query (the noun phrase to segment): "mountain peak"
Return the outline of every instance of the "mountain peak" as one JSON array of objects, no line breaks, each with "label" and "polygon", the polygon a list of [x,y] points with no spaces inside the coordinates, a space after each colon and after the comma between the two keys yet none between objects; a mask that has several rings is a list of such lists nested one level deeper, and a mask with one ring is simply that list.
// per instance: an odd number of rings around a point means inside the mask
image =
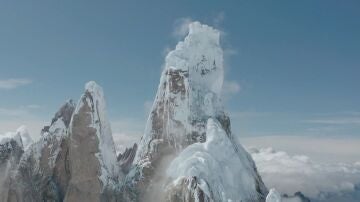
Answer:
[{"label": "mountain peak", "polygon": [[190,144],[205,140],[205,127],[207,118],[216,116],[222,114],[222,106],[220,98],[224,75],[223,64],[223,52],[219,42],[221,32],[211,27],[198,22],[194,22],[189,25],[189,33],[184,40],[179,42],[174,50],[167,55],[165,61],[165,69],[163,70],[157,94],[143,138],[140,144],[136,159],[143,158],[147,155],[154,157],[153,152],[158,153],[158,147],[161,145],[169,145],[177,150],[180,150]]},{"label": "mountain peak", "polygon": [[[118,167],[113,139],[109,121],[107,117],[105,100],[102,88],[94,82],[92,81],[85,84],[85,92],[81,97],[77,105],[70,124],[69,147],[69,153],[70,171],[73,175],[69,183],[69,187],[65,199],[71,201],[87,201],[92,197],[98,197],[108,186],[112,187],[121,173]],[[83,188],[83,182],[89,185],[88,189]],[[77,194],[77,190],[82,190],[81,194]],[[92,192],[94,195],[88,195],[87,192]]]},{"label": "mountain peak", "polygon": [[200,87],[207,89],[219,95],[220,95],[222,87],[224,74],[223,65],[223,51],[220,45],[220,31],[207,25],[204,25],[198,22],[189,23],[189,32],[185,39],[177,44],[175,49],[169,52],[165,60],[165,69],[170,70],[178,70],[186,71],[190,78],[190,82],[196,84]]},{"label": "mountain peak", "polygon": [[208,43],[210,41],[218,45],[220,45],[220,31],[212,27],[201,23],[197,21],[196,21],[189,24],[189,33],[188,38],[193,38],[195,37],[200,40],[204,40],[206,39]]},{"label": "mountain peak", "polygon": [[98,97],[103,97],[103,90],[101,86],[99,85],[94,81],[90,81],[85,84],[85,91],[86,91],[95,95],[100,96]]},{"label": "mountain peak", "polygon": [[17,134],[22,137],[21,138],[24,149],[28,147],[33,141],[26,126],[24,125],[23,125],[21,126],[16,130],[16,134]]},{"label": "mountain peak", "polygon": [[56,113],[53,119],[52,120],[51,125],[53,125],[57,120],[62,119],[62,121],[65,125],[67,127],[69,126],[71,119],[72,114],[75,108],[75,104],[73,100],[72,99],[68,99],[70,100],[66,101]]},{"label": "mountain peak", "polygon": [[[142,138],[134,162],[134,168],[130,173],[135,176],[141,176],[137,179],[131,178],[140,185],[141,198],[145,199],[155,191],[153,182],[161,182],[164,177],[163,170],[166,166],[168,170],[165,181],[174,183],[167,184],[171,195],[178,196],[201,193],[208,198],[218,201],[227,201],[227,199],[242,199],[246,201],[261,201],[267,192],[266,188],[258,174],[254,163],[246,152],[231,134],[230,120],[224,111],[221,99],[221,91],[224,78],[223,51],[220,45],[220,31],[198,22],[189,23],[189,32],[185,39],[177,44],[175,48],[166,56],[164,69],[162,73],[156,97]],[[199,184],[199,188],[188,190],[184,189],[190,184]],[[227,167],[226,174],[222,170],[222,165],[215,162],[221,162]],[[227,181],[223,183],[219,183],[215,180]],[[195,155],[203,153],[199,158]],[[205,190],[210,190],[212,194]],[[210,186],[201,186],[206,184]],[[195,197],[194,200],[200,199]]]}]

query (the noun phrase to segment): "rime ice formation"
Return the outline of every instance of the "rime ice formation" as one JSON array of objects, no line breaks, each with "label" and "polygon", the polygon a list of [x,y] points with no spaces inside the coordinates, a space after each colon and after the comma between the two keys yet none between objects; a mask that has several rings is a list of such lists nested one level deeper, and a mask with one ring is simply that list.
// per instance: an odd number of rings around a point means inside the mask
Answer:
[{"label": "rime ice formation", "polygon": [[268,194],[266,198],[266,202],[309,202],[311,201],[300,192],[296,192],[293,196],[283,195],[280,194],[276,189],[272,188],[273,189],[270,189]]},{"label": "rime ice formation", "polygon": [[281,196],[279,192],[278,191],[274,189],[270,189],[268,194],[266,198],[266,202],[282,202]]},{"label": "rime ice formation", "polygon": [[220,32],[214,28],[194,22],[189,25],[189,33],[183,41],[178,43],[175,49],[166,56],[165,67],[162,73],[157,93],[146,127],[145,132],[139,145],[133,168],[127,176],[128,183],[132,185],[140,194],[139,200],[145,201],[152,197],[152,193],[158,191],[158,187],[165,187],[166,191],[162,199],[156,198],[151,200],[165,200],[165,198],[177,201],[209,200],[214,201],[265,201],[267,190],[256,170],[256,166],[250,156],[236,141],[231,132],[229,118],[224,111],[221,102],[221,91],[224,77],[223,58],[223,53],[220,43]]},{"label": "rime ice formation", "polygon": [[208,26],[196,22],[189,25],[189,34],[184,41],[178,43],[175,49],[166,56],[165,64],[165,68],[162,73],[158,90],[145,131],[144,135],[140,143],[136,161],[149,157],[153,157],[163,145],[169,146],[175,150],[179,151],[188,145],[196,142],[204,140],[204,127],[207,117],[214,117],[218,115],[222,116],[223,114],[220,103],[220,92],[222,87],[223,77],[223,53],[220,44],[220,32]]},{"label": "rime ice formation", "polygon": [[167,171],[167,175],[174,179],[182,178],[184,176],[195,176],[207,183],[201,183],[200,186],[205,193],[207,196],[215,201],[252,201],[259,198],[258,196],[260,193],[255,189],[258,185],[258,176],[254,168],[254,163],[249,163],[251,158],[248,154],[242,147],[234,148],[233,144],[226,134],[219,122],[209,117],[207,124],[206,135],[206,142],[202,143],[195,143],[189,146],[180,153],[171,163]]}]

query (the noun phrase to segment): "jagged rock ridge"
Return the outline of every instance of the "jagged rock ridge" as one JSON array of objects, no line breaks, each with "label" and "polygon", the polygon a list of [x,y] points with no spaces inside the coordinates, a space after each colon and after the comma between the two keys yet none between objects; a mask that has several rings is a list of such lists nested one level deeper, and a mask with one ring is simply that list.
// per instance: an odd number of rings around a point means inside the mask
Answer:
[{"label": "jagged rock ridge", "polygon": [[67,160],[68,149],[67,140],[68,125],[69,117],[71,117],[75,107],[73,102],[70,100],[64,104],[56,114],[50,126],[46,126],[42,129],[40,140],[29,146],[29,147],[22,156],[16,171],[14,174],[11,186],[11,192],[8,201],[35,201],[62,201],[66,190],[70,174],[67,168],[68,165]]}]

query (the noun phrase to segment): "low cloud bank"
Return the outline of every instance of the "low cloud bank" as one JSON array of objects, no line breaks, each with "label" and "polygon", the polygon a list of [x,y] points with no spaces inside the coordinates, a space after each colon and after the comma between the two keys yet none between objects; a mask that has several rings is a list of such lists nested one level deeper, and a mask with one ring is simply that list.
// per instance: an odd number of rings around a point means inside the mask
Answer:
[{"label": "low cloud bank", "polygon": [[269,188],[273,187],[277,189],[279,192],[291,195],[295,192],[300,191],[307,196],[319,201],[355,201],[360,199],[360,161],[352,163],[323,163],[313,160],[309,157],[304,155],[289,155],[288,153],[281,151],[276,151],[271,148],[264,148],[260,149],[252,148],[247,149],[251,154],[265,183]]}]

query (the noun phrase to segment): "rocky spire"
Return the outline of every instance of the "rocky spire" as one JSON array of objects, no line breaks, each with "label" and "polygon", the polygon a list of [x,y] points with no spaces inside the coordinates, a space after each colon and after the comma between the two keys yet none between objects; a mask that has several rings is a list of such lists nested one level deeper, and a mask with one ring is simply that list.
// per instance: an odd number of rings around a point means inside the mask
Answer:
[{"label": "rocky spire", "polygon": [[[220,43],[220,32],[214,28],[193,21],[189,26],[189,32],[185,39],[177,44],[175,49],[166,56],[164,69],[162,73],[157,93],[146,127],[145,132],[140,142],[134,164],[134,172],[140,177],[136,183],[141,194],[140,200],[144,200],[157,190],[157,186],[167,186],[167,196],[174,194],[180,196],[191,196],[193,200],[201,200],[195,197],[194,193],[202,193],[203,199],[208,199],[216,201],[240,199],[247,200],[264,201],[267,190],[256,170],[255,165],[251,158],[231,134],[230,120],[224,111],[221,101],[221,92],[224,78],[223,53]],[[191,157],[193,153],[191,148],[195,147],[201,151],[207,145],[215,145],[219,143],[226,144],[226,148],[214,146],[210,149],[219,149],[215,151],[205,152],[203,159],[211,161],[224,159],[230,168],[227,174],[227,178],[239,178],[238,182],[232,184],[244,192],[236,193],[227,182],[220,185],[212,177],[219,179],[224,177],[218,169],[220,165],[216,164],[207,166],[202,164],[201,160],[197,161],[196,165],[190,163],[196,160]],[[189,190],[180,186],[187,186],[189,179],[195,184],[199,183],[195,190]],[[170,164],[177,172],[168,172],[169,178],[164,180],[164,173],[168,168]],[[230,152],[232,161],[227,161],[224,152]],[[209,136],[209,120],[211,127],[216,128],[215,132],[211,132],[212,136]],[[189,161],[189,167],[179,164],[183,161]],[[207,139],[218,135],[221,139],[214,142],[214,138]],[[225,197],[221,196],[221,191],[225,191]],[[181,184],[169,183],[172,180]],[[173,173],[182,174],[182,176],[173,175]],[[180,160],[173,162],[175,157]],[[240,181],[245,180],[249,185]],[[207,184],[206,188],[200,184]],[[208,175],[199,175],[206,172]],[[187,193],[178,193],[183,191]]]},{"label": "rocky spire", "polygon": [[107,118],[105,101],[102,88],[92,81],[85,84],[85,91],[78,103],[70,124],[69,149],[69,158],[71,178],[66,194],[65,201],[100,201],[108,191],[113,189],[118,180],[120,173],[117,162],[114,144],[111,131],[110,124]]},{"label": "rocky spire", "polygon": [[222,114],[220,100],[220,96],[223,80],[223,53],[220,44],[220,34],[218,30],[198,22],[194,22],[189,25],[189,34],[185,39],[177,44],[176,48],[167,55],[165,61],[165,67],[162,73],[156,97],[147,123],[145,132],[138,149],[136,161],[146,158],[156,158],[157,154],[166,148],[173,148],[172,151],[178,151],[195,142],[203,141],[206,139],[204,130],[207,118]]}]

